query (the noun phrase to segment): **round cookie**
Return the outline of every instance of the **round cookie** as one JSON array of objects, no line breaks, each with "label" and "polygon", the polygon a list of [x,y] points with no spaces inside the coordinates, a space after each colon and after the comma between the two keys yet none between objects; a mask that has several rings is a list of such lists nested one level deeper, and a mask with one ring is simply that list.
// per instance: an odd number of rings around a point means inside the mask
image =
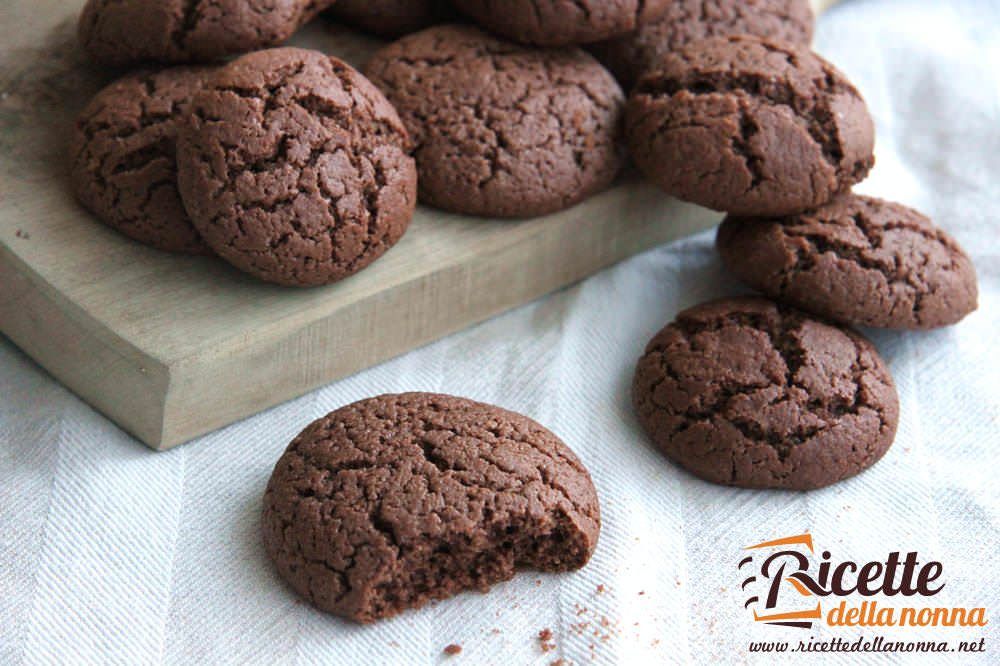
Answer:
[{"label": "round cookie", "polygon": [[594,550],[600,530],[599,502],[589,474],[574,453],[553,434],[529,418],[493,406],[445,395],[409,393],[369,398],[341,408],[312,423],[290,444],[273,471],[264,497],[263,528],[265,547],[281,575],[294,590],[320,609],[361,622],[370,622],[468,590],[486,591],[492,584],[512,578],[520,568],[560,573],[585,566]]},{"label": "round cookie", "polygon": [[544,46],[565,46],[593,42],[627,34],[643,23],[657,19],[664,13],[672,0],[540,0],[451,0],[455,7],[492,32],[525,44]]},{"label": "round cookie", "polygon": [[403,38],[374,54],[365,71],[396,106],[412,138],[418,167],[421,202],[455,212],[492,217],[531,217],[563,210],[610,185],[625,159],[618,145],[624,96],[615,80],[597,61],[579,49],[539,50],[497,39],[471,26],[446,25],[434,27]]},{"label": "round cookie", "polygon": [[746,34],[807,46],[811,43],[814,27],[814,17],[809,0],[676,0],[668,4],[665,14],[657,20],[644,23],[627,35],[589,45],[589,50],[612,71],[623,86],[630,88],[638,78],[664,57],[691,42],[707,38]]},{"label": "round cookie", "polygon": [[219,70],[208,87],[196,95],[178,141],[178,181],[183,200],[194,225],[214,252],[236,267],[269,282],[292,286],[326,285],[358,271],[379,257],[403,235],[413,214],[416,198],[416,172],[413,160],[405,151],[407,134],[396,113],[384,96],[358,72],[339,60],[316,51],[282,47],[245,55]]},{"label": "round cookie", "polygon": [[176,139],[179,124],[193,95],[200,89],[212,70],[208,68],[177,67],[154,72],[133,73],[112,83],[99,92],[83,110],[76,121],[71,141],[71,178],[78,200],[107,224],[136,240],[162,250],[207,255],[210,251],[188,219],[177,190]]},{"label": "round cookie", "polygon": [[924,329],[954,324],[977,308],[977,281],[974,265],[956,241],[919,212],[896,203],[848,193],[819,209],[786,218],[726,218],[718,232],[716,244],[726,266],[745,282],[773,298],[816,314],[850,324],[901,329]]},{"label": "round cookie", "polygon": [[663,58],[655,68],[640,79],[630,97],[626,114],[626,130],[630,152],[640,171],[671,195],[709,208],[747,216],[786,215],[821,206],[865,177],[873,164],[874,126],[863,98],[837,69],[805,48],[746,36],[701,40]]},{"label": "round cookie", "polygon": [[127,0],[88,0],[80,16],[78,27],[79,40],[89,55],[96,61],[106,65],[123,66],[142,61],[177,62],[202,62],[215,60],[227,55],[251,51],[282,42],[320,11],[330,5],[333,0]]},{"label": "round cookie", "polygon": [[330,17],[360,29],[380,36],[393,38],[418,31],[453,18],[455,13],[450,4],[444,0],[337,0],[327,13]]},{"label": "round cookie", "polygon": [[836,327],[763,299],[739,297],[700,305],[682,312],[651,340],[637,366],[633,386],[633,402],[641,424],[655,445],[670,459],[698,477],[714,483],[749,488],[815,489],[860,473],[878,461],[892,444],[898,421],[898,397],[888,369],[870,342],[853,331]]}]

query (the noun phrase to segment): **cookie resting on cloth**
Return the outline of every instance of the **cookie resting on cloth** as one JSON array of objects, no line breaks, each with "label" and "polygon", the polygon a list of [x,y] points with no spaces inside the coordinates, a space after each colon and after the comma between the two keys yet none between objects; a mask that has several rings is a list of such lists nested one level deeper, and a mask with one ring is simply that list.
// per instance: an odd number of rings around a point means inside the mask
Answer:
[{"label": "cookie resting on cloth", "polygon": [[898,398],[889,370],[871,343],[852,330],[837,327],[761,298],[737,298],[711,302],[685,310],[650,341],[638,363],[633,382],[633,403],[640,423],[655,446],[677,464],[697,476],[713,483],[749,488],[816,489],[860,473],[878,461],[893,443],[899,416]]},{"label": "cookie resting on cloth", "polygon": [[847,194],[818,209],[786,218],[727,218],[718,230],[717,247],[727,267],[746,283],[770,297],[824,317],[849,324],[883,328],[924,329],[954,324],[977,308],[978,289],[975,266],[956,241],[919,212],[899,204],[865,196]]},{"label": "cookie resting on cloth", "polygon": [[594,551],[600,530],[599,504],[590,476],[574,453],[552,433],[527,417],[493,406],[451,396],[422,393],[409,393],[368,398],[339,409],[309,425],[290,445],[276,465],[264,497],[263,529],[265,547],[281,576],[302,596],[319,608],[356,621],[371,622],[467,590],[484,590],[525,568],[558,573],[583,567]]}]

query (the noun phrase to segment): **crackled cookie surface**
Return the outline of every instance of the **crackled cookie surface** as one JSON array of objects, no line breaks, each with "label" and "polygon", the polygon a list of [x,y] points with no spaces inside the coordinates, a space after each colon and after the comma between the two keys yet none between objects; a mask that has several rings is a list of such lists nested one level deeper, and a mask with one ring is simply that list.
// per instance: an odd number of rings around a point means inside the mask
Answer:
[{"label": "crackled cookie surface", "polygon": [[363,30],[385,37],[396,37],[421,30],[435,24],[443,22],[455,16],[455,11],[447,0],[337,0],[327,13],[331,17]]},{"label": "crackled cookie surface", "polygon": [[643,23],[657,18],[664,13],[672,0],[452,0],[455,6],[492,32],[526,44],[545,46],[561,46],[586,43],[609,38],[630,32]]},{"label": "crackled cookie surface", "polygon": [[369,622],[471,589],[482,590],[513,576],[519,567],[556,572],[582,568],[595,549],[600,527],[598,499],[587,469],[561,440],[531,419],[493,406],[445,395],[410,393],[375,397],[347,405],[312,423],[293,441],[277,464],[265,492],[263,522],[265,545],[281,576],[301,595],[321,609],[361,622]]},{"label": "crackled cookie surface", "polygon": [[212,70],[208,68],[177,67],[164,70],[135,73],[117,80],[99,92],[85,108],[76,121],[71,141],[72,181],[78,199],[108,225],[145,244],[164,250],[184,253],[205,254],[210,251],[189,220],[177,191],[176,144],[178,125],[193,95],[200,89]]},{"label": "crackled cookie surface", "polygon": [[719,484],[751,488],[816,489],[852,476],[875,464],[889,448],[895,436],[899,410],[897,394],[887,366],[867,340],[851,330],[839,328],[757,297],[714,301],[683,311],[651,340],[638,363],[633,385],[633,401],[640,422],[655,445],[676,463],[701,478]]},{"label": "crackled cookie surface", "polygon": [[559,211],[608,186],[622,166],[623,156],[617,144],[624,96],[612,76],[590,56],[577,49],[539,50],[497,39],[473,27],[450,25],[431,28],[404,38],[375,54],[365,71],[395,105],[410,133],[419,172],[421,201],[448,210],[481,216],[528,217]]},{"label": "crackled cookie surface", "polygon": [[814,17],[809,0],[675,0],[667,4],[664,15],[655,20],[641,23],[636,30],[620,37],[590,45],[590,49],[615,75],[623,86],[631,87],[636,80],[664,57],[691,42],[704,38],[748,34],[806,46],[811,42],[814,25]]},{"label": "crackled cookie surface", "polygon": [[261,51],[241,57],[217,72],[210,85],[196,96],[178,142],[179,188],[192,222],[215,253],[238,268],[267,281],[290,286],[322,285],[341,279],[371,264],[402,236],[412,217],[416,199],[416,171],[412,158],[405,152],[406,132],[394,109],[380,92],[358,72],[334,57],[294,47]]},{"label": "crackled cookie surface", "polygon": [[718,231],[717,246],[726,265],[744,281],[771,297],[815,313],[845,323],[887,328],[920,329],[952,325],[977,308],[977,278],[972,262],[956,241],[919,212],[899,204],[849,193],[814,211],[785,218],[727,218]]},{"label": "crackled cookie surface", "polygon": [[874,125],[862,97],[838,70],[808,49],[746,36],[699,40],[664,58],[636,84],[627,105],[626,126],[630,153],[643,173],[667,192],[679,198],[717,210],[750,216],[794,214],[826,203],[865,177],[873,164]]},{"label": "crackled cookie surface", "polygon": [[331,4],[331,0],[88,0],[80,16],[78,31],[80,42],[91,57],[104,64],[120,66],[143,61],[176,62],[201,62],[214,60],[226,55],[246,52],[283,42],[318,12]]}]

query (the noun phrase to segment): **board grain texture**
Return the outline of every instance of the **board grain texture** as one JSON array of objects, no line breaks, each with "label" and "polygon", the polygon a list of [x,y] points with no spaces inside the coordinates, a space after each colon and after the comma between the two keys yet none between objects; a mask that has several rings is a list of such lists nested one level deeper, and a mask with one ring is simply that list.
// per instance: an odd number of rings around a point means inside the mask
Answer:
[{"label": "board grain texture", "polygon": [[[407,236],[380,260],[357,275],[331,286],[300,291],[264,284],[212,258],[174,256],[140,246],[98,223],[74,201],[68,185],[66,143],[73,117],[94,92],[114,77],[86,63],[75,42],[75,23],[82,1],[5,0],[0,8],[4,36],[0,44],[0,330],[66,386],[148,446],[163,450],[444,336],[577,281],[631,255],[718,223],[718,214],[673,200],[628,173],[611,189],[565,212],[533,220],[503,221],[464,217],[419,206]],[[380,43],[344,30],[321,18],[295,37],[293,44],[318,48],[359,65]]]}]

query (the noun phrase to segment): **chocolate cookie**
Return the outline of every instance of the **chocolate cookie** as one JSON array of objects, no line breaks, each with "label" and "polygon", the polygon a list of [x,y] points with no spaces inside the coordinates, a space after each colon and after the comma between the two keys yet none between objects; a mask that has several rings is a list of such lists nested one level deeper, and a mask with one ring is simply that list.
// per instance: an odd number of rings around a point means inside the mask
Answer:
[{"label": "chocolate cookie", "polygon": [[602,40],[629,33],[643,23],[657,19],[664,13],[672,0],[451,0],[457,8],[493,32],[525,44],[545,46],[565,46]]},{"label": "chocolate cookie", "polygon": [[75,124],[71,144],[71,172],[74,189],[80,202],[110,226],[138,241],[163,250],[207,255],[210,251],[190,222],[178,194],[175,154],[178,125],[193,95],[199,90],[212,69],[178,67],[155,72],[137,73],[121,78],[100,91],[82,111]]},{"label": "chocolate cookie", "polygon": [[956,241],[920,213],[898,204],[848,193],[818,209],[800,215],[775,219],[727,218],[718,231],[717,246],[725,264],[744,281],[773,298],[828,318],[851,324],[902,329],[924,329],[954,324],[977,308],[977,283],[974,265]]},{"label": "chocolate cookie", "polygon": [[666,12],[660,19],[643,23],[638,29],[626,35],[590,45],[589,50],[613,72],[623,86],[631,87],[636,80],[664,57],[691,42],[706,38],[748,34],[806,46],[811,42],[814,26],[814,17],[809,0],[675,0],[667,5]]},{"label": "chocolate cookie", "polygon": [[331,0],[88,0],[80,16],[78,31],[80,42],[91,57],[102,64],[121,66],[143,61],[174,62],[202,62],[211,61],[227,55],[251,51],[282,42],[317,13],[331,4]]},{"label": "chocolate cookie", "polygon": [[745,36],[697,41],[662,59],[655,69],[640,79],[628,102],[626,120],[629,147],[634,160],[647,177],[678,198],[718,210],[746,216],[787,215],[820,206],[865,177],[873,164],[874,127],[863,98],[841,73],[823,59],[804,48]]},{"label": "chocolate cookie", "polygon": [[454,18],[455,12],[447,0],[337,0],[327,13],[331,17],[368,32],[385,37],[397,37],[414,32]]},{"label": "chocolate cookie", "polygon": [[276,465],[264,497],[263,529],[265,546],[280,574],[300,594],[320,609],[358,621],[370,622],[467,590],[486,591],[492,584],[512,578],[520,567],[559,573],[584,566],[594,550],[600,530],[599,502],[589,474],[573,452],[558,438],[533,420],[497,407],[445,395],[410,393],[370,398],[345,406],[312,423],[293,441]]},{"label": "chocolate cookie", "polygon": [[750,488],[815,489],[852,476],[875,464],[892,444],[898,421],[898,398],[888,369],[871,344],[855,332],[830,325],[760,298],[739,298],[703,304],[683,312],[651,340],[637,366],[632,397],[641,424],[652,440],[670,459],[697,476],[714,483]]},{"label": "chocolate cookie", "polygon": [[494,38],[474,27],[449,25],[434,27],[406,37],[374,54],[365,71],[396,106],[413,140],[422,202],[448,210],[481,216],[528,217],[562,210],[607,187],[621,168],[624,157],[617,144],[624,95],[611,75],[593,58],[578,49],[538,50]]},{"label": "chocolate cookie", "polygon": [[416,169],[405,149],[407,134],[394,109],[379,91],[359,73],[338,59],[313,51],[290,47],[249,53],[220,69],[206,88],[195,97],[178,142],[179,187],[190,218],[210,247],[231,264],[264,280],[294,287],[331,283],[360,270],[380,256],[402,236],[412,216],[416,199]]}]

